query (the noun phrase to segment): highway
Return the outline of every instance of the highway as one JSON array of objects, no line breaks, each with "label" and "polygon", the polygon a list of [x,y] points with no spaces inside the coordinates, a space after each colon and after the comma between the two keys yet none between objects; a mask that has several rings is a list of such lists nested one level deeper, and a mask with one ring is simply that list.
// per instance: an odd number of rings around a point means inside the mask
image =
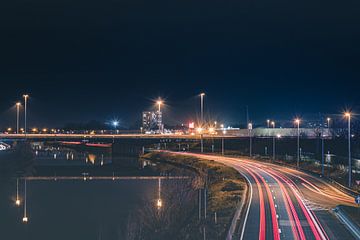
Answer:
[{"label": "highway", "polygon": [[191,177],[187,176],[94,176],[84,175],[82,176],[50,176],[52,177],[46,176],[36,176],[22,177],[21,179],[29,181],[55,181],[60,180],[58,181],[65,180],[117,180],[168,180],[173,180],[188,179]]},{"label": "highway", "polygon": [[246,178],[249,183],[251,195],[247,204],[244,219],[244,223],[240,233],[240,239],[301,239],[354,239],[350,234],[331,212],[330,210],[339,204],[354,205],[354,201],[353,197],[340,191],[330,184],[315,177],[293,169],[268,163],[252,160],[210,155],[187,153],[176,153],[199,157],[203,159],[218,161],[234,168],[242,174]]},{"label": "highway", "polygon": [[220,138],[218,139],[224,138],[228,139],[235,138],[239,138],[239,136],[233,135],[228,135],[230,134],[225,135],[221,134],[219,135],[213,134],[215,135],[203,134],[202,136],[198,134],[192,135],[194,134],[138,134],[133,134],[25,134],[0,134],[0,139],[29,139],[36,140],[41,139],[56,140],[61,139],[66,140],[93,139],[109,140],[110,139],[189,139],[212,138]]}]

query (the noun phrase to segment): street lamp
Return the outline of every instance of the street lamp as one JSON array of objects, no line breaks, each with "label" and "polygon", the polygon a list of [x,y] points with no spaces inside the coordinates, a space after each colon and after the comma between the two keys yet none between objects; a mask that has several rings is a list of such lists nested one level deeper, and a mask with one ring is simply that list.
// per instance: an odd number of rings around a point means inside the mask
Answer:
[{"label": "street lamp", "polygon": [[[276,157],[275,152],[275,130],[273,133],[273,161],[275,161],[275,155]],[[273,120],[271,123],[273,129],[275,129],[275,123]]]},{"label": "street lamp", "polygon": [[116,131],[119,124],[119,121],[118,120],[114,120],[113,122],[112,120],[112,124],[115,130]]},{"label": "street lamp", "polygon": [[158,106],[158,113],[157,118],[159,131],[159,135],[162,131],[162,119],[161,106],[163,105],[163,101],[162,100],[158,100],[156,103]]},{"label": "street lamp", "polygon": [[22,103],[18,102],[16,104],[17,115],[16,120],[17,118],[17,125],[16,123],[17,128],[17,132],[15,133],[19,134],[19,121],[20,111],[19,113],[21,104]]},{"label": "street lamp", "polygon": [[348,166],[349,174],[348,185],[350,189],[351,185],[352,181],[351,178],[352,172],[351,151],[351,112],[345,112],[344,115],[348,120]]},{"label": "street lamp", "polygon": [[267,128],[271,127],[270,126],[270,121],[271,120],[267,119]]},{"label": "street lamp", "polygon": [[298,118],[295,119],[295,123],[297,126],[297,166],[299,169],[300,159],[300,124],[301,120]]},{"label": "street lamp", "polygon": [[205,124],[204,123],[204,99],[205,93],[201,93],[200,95],[201,99],[201,125]]},{"label": "street lamp", "polygon": [[[200,95],[201,99],[201,126],[205,125],[204,124],[204,99],[205,93],[201,93]],[[201,135],[201,153],[205,152],[204,151],[204,144],[202,134]]]},{"label": "street lamp", "polygon": [[249,141],[250,148],[250,152],[249,154],[251,158],[252,156],[252,130],[253,126],[252,123],[249,123],[248,125],[249,135],[249,139],[250,143]]},{"label": "street lamp", "polygon": [[24,129],[26,135],[27,133],[27,103],[29,96],[28,94],[24,94],[23,96],[25,104],[24,102]]},{"label": "street lamp", "polygon": [[161,106],[163,103],[163,101],[159,100],[156,102],[158,106],[158,112],[161,112]]}]

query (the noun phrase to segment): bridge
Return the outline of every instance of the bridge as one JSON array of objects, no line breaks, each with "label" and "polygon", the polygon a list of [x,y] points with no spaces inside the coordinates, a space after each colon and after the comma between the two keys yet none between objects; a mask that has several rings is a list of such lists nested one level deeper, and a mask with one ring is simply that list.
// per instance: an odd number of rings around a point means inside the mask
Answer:
[{"label": "bridge", "polygon": [[[225,128],[223,129],[218,129],[212,134],[146,134],[141,134],[137,133],[131,134],[98,134],[100,133],[92,134],[55,134],[41,133],[33,134],[35,133],[27,134],[0,134],[0,139],[23,139],[25,138],[33,140],[58,140],[56,141],[65,140],[74,140],[95,139],[100,141],[102,140],[106,141],[120,139],[147,139],[151,140],[158,139],[188,139],[192,140],[201,139],[221,139],[225,138],[229,139],[238,138],[248,138],[249,136],[261,138],[276,137],[280,136],[283,137],[297,137],[298,133],[297,128],[256,128],[251,130],[251,132],[247,129],[229,129]],[[299,133],[302,138],[317,138],[321,135],[326,138],[332,138],[332,131],[328,128],[321,129],[317,128],[300,128]]]}]

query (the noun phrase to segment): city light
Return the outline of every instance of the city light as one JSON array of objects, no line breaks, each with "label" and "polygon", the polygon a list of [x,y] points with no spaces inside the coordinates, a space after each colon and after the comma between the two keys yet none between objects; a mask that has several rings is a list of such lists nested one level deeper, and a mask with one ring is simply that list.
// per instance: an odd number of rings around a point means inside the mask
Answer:
[{"label": "city light", "polygon": [[161,106],[163,105],[163,101],[162,100],[158,100],[156,103],[158,106],[158,111],[161,112]]},{"label": "city light", "polygon": [[297,118],[294,120],[297,125],[297,166],[299,169],[300,165],[300,124],[301,120],[298,118]]},{"label": "city light", "polygon": [[17,177],[16,184],[16,201],[15,202],[16,206],[20,206],[21,202],[19,198],[19,180]]},{"label": "city light", "polygon": [[160,209],[162,208],[162,201],[163,200],[159,199],[157,201],[157,208]]},{"label": "city light", "polygon": [[351,147],[351,114],[352,116],[351,112],[347,111],[344,114],[344,115],[348,120],[348,187],[351,188],[352,184],[352,164]]},{"label": "city light", "polygon": [[20,112],[20,108],[21,104],[22,103],[18,102],[16,104],[16,133],[19,134],[19,128]]},{"label": "city light", "polygon": [[27,103],[29,96],[28,94],[24,94],[23,96],[25,104],[24,113],[24,129],[26,135],[27,132]]},{"label": "city light", "polygon": [[208,130],[210,134],[214,134],[215,133],[215,129],[212,127],[211,126]]},{"label": "city light", "polygon": [[112,124],[115,128],[118,127],[119,123],[119,121],[115,120],[111,122],[113,123]]}]

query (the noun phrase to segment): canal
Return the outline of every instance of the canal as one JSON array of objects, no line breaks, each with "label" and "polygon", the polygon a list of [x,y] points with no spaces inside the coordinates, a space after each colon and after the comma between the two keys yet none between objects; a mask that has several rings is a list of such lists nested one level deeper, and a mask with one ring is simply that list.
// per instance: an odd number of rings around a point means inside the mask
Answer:
[{"label": "canal", "polygon": [[[10,165],[14,173],[1,176],[0,189],[0,239],[23,240],[76,239],[169,239],[174,232],[179,231],[186,225],[186,221],[196,210],[196,191],[192,186],[192,175],[181,170],[176,170],[137,159],[132,159],[132,166],[127,158],[125,165],[114,164],[110,152],[106,150],[87,151],[46,143],[32,143],[27,163],[17,160],[15,166]],[[144,175],[146,179],[132,179]],[[175,179],[178,174],[185,178]],[[16,204],[16,199],[20,200],[20,206]],[[27,223],[23,221],[25,215],[28,219]]]}]

